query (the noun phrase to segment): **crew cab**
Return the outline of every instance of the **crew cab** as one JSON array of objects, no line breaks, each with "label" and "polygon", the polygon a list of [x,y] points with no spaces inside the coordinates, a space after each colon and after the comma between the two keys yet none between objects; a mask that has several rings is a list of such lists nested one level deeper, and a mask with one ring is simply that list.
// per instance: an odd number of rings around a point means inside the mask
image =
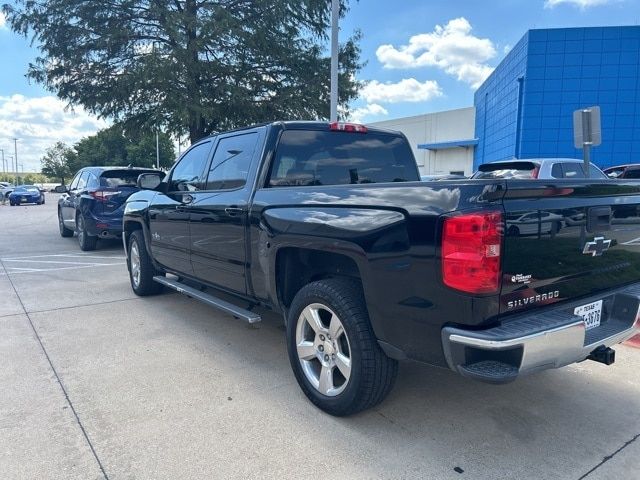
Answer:
[{"label": "crew cab", "polygon": [[[640,300],[640,217],[615,218],[618,207],[640,204],[640,182],[609,180],[605,178],[454,180],[422,183],[409,144],[401,133],[351,124],[315,122],[277,122],[210,136],[190,146],[165,177],[147,173],[138,178],[139,191],[126,200],[123,237],[132,288],[137,295],[155,295],[164,285],[249,322],[260,321],[257,305],[284,315],[289,359],[300,388],[315,405],[333,415],[348,415],[381,402],[393,387],[399,361],[406,359],[448,368],[467,377],[490,383],[507,383],[522,375],[589,359],[610,365],[614,361],[613,346],[638,333]],[[507,235],[508,220],[526,218],[526,233]],[[564,226],[561,230],[546,227],[550,218]]]}]

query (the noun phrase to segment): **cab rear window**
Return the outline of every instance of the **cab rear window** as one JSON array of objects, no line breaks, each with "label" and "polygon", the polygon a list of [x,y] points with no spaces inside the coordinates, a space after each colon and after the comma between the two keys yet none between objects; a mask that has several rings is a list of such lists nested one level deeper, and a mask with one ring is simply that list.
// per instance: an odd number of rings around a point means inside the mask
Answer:
[{"label": "cab rear window", "polygon": [[416,163],[408,143],[403,137],[372,132],[362,133],[323,131],[287,130],[282,133],[267,183],[269,187],[292,186],[334,185],[418,181],[420,179]]}]

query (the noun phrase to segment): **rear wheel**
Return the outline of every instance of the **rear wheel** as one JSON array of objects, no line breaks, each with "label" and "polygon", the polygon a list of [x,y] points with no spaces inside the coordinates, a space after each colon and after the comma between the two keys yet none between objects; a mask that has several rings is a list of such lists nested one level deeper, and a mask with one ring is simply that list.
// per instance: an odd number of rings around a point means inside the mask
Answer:
[{"label": "rear wheel", "polygon": [[79,246],[82,251],[91,251],[95,250],[97,243],[98,238],[94,236],[88,234],[83,216],[81,214],[77,214],[76,223],[78,238]]},{"label": "rear wheel", "polygon": [[157,294],[162,290],[162,285],[154,281],[153,277],[160,274],[154,267],[146,248],[143,234],[141,230],[135,230],[130,236],[128,244],[128,263],[131,285],[134,292],[140,296],[145,296]]},{"label": "rear wheel", "polygon": [[65,226],[62,215],[60,209],[58,209],[58,220],[60,235],[67,238],[73,236],[74,232],[70,229]]},{"label": "rear wheel", "polygon": [[382,401],[393,387],[397,373],[397,361],[387,357],[378,344],[370,323],[361,287],[358,282],[347,279],[327,279],[308,284],[297,293],[290,308],[287,325],[287,342],[290,362],[298,383],[307,397],[318,407],[331,415],[346,416],[373,407]]}]

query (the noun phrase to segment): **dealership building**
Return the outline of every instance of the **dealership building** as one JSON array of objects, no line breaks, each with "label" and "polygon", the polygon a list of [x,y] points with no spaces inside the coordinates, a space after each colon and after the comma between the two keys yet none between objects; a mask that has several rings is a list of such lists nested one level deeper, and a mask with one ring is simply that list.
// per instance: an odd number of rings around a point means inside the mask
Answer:
[{"label": "dealership building", "polygon": [[640,26],[549,29],[529,30],[474,94],[474,107],[380,122],[374,124],[403,131],[410,140],[422,174],[471,173],[482,163],[512,158],[561,157],[581,158],[581,150],[574,148],[572,118],[575,110],[596,105],[601,107],[602,144],[592,150],[592,161],[601,167],[640,161]]}]

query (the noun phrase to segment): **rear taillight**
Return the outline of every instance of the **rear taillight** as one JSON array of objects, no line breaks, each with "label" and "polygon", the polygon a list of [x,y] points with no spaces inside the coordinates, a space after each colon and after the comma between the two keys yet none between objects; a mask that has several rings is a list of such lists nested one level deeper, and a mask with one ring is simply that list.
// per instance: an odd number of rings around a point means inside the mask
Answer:
[{"label": "rear taillight", "polygon": [[532,171],[531,174],[531,178],[536,179],[538,178],[539,172],[539,167],[535,167]]},{"label": "rear taillight", "polygon": [[358,133],[367,133],[367,127],[363,125],[351,123],[333,122],[329,123],[330,131],[340,131]]},{"label": "rear taillight", "polygon": [[500,283],[500,273],[501,247],[503,231],[503,218],[501,212],[485,212],[468,214],[447,218],[444,223],[442,238],[442,274],[444,284],[458,290],[471,293],[497,293]]},{"label": "rear taillight", "polygon": [[108,202],[111,197],[117,195],[122,192],[118,191],[108,190],[96,190],[96,191],[89,192],[91,196],[98,201],[103,202]]}]

